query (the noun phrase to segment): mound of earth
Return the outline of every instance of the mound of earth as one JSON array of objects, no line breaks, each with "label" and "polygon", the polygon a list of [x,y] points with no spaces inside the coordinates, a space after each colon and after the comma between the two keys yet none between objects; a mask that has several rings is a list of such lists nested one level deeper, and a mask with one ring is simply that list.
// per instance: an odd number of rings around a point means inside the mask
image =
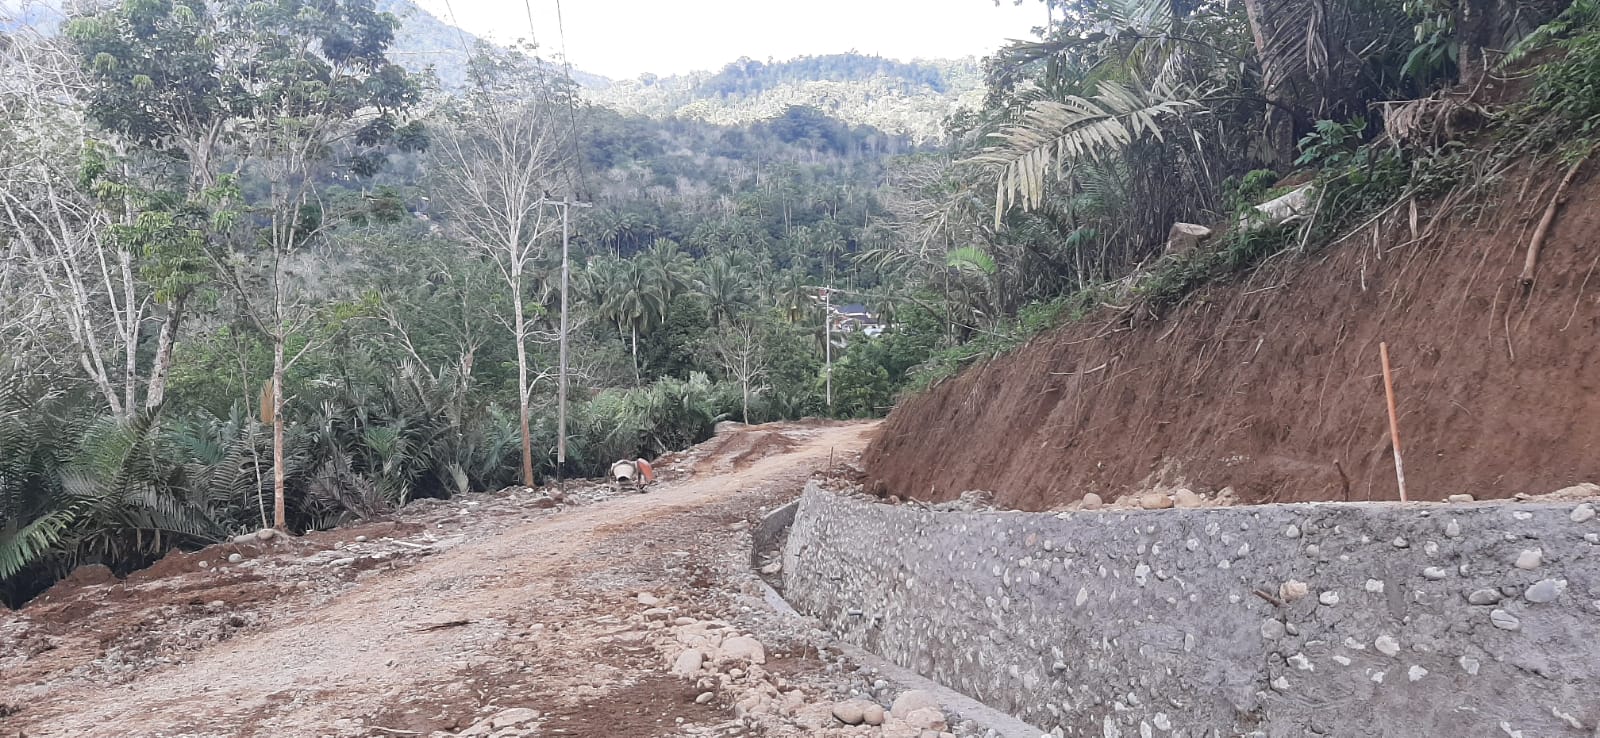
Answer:
[{"label": "mound of earth", "polygon": [[1600,179],[1586,173],[1574,184],[1539,257],[1537,281],[1527,290],[1518,279],[1531,236],[1559,178],[1542,171],[1524,171],[1503,181],[1497,197],[1419,211],[1419,239],[1403,206],[1309,258],[1280,257],[1235,282],[1202,288],[1160,321],[1137,320],[1126,313],[1065,325],[994,361],[975,367],[896,407],[864,458],[867,471],[882,492],[939,502],[971,489],[994,490],[1001,507],[1040,511],[1070,504],[1092,491],[1109,500],[1139,489],[1179,484],[1204,492],[1232,487],[1241,502],[1397,499],[1378,346],[1387,341],[1392,354],[1409,497],[1436,501],[1461,492],[1484,500],[1558,489],[1600,477],[1600,283],[1593,234],[1600,230]]}]

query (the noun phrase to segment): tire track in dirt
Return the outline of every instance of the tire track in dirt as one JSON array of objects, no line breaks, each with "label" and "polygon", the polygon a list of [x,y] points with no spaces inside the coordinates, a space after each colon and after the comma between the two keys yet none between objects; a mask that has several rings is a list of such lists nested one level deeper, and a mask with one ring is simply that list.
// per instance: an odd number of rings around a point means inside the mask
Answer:
[{"label": "tire track in dirt", "polygon": [[[731,618],[732,594],[721,590],[725,573],[749,559],[730,523],[749,521],[764,507],[793,496],[811,473],[863,446],[873,424],[785,427],[777,452],[728,473],[661,483],[647,492],[544,516],[497,531],[468,524],[466,541],[404,569],[378,572],[328,601],[291,594],[267,606],[262,629],[189,654],[186,663],[144,673],[119,689],[71,681],[0,687],[26,696],[25,711],[0,723],[0,735],[54,736],[356,736],[449,734],[494,711],[521,706],[539,710],[551,721],[545,733],[573,736],[681,735],[680,725],[725,722],[733,716],[723,707],[694,703],[690,686],[664,676],[652,648],[615,641],[625,615],[639,609],[632,596],[647,589],[675,603],[681,612]],[[773,432],[769,425],[735,432]]]}]

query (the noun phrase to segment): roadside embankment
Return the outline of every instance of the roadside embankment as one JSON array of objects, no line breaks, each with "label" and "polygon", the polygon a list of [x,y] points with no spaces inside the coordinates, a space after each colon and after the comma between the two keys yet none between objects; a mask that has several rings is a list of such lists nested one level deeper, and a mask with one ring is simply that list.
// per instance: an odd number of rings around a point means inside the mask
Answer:
[{"label": "roadside embankment", "polygon": [[1410,499],[1441,500],[1461,492],[1486,500],[1542,492],[1600,478],[1600,298],[1594,236],[1600,228],[1600,176],[1576,181],[1540,252],[1538,278],[1530,290],[1519,281],[1532,233],[1549,198],[1550,171],[1528,166],[1456,207],[1418,205],[1426,237],[1418,237],[1404,207],[1320,250],[1288,253],[1240,277],[1203,287],[1158,320],[1138,311],[1109,309],[1044,333],[1022,348],[977,365],[897,404],[863,458],[865,471],[885,491],[926,501],[952,500],[967,490],[993,490],[998,506],[1026,510],[1056,510],[1093,491],[1108,501],[1164,483],[1208,494],[1231,487],[1243,503],[1397,499],[1379,356],[1380,342],[1390,344]]},{"label": "roadside embankment", "polygon": [[1195,509],[1059,513],[937,512],[827,493],[813,484],[803,496],[783,553],[785,596],[799,611],[817,617],[844,640],[1063,736],[1242,735],[1277,736],[1594,736],[1600,720],[1600,649],[1600,525],[1592,503],[1306,504]]}]

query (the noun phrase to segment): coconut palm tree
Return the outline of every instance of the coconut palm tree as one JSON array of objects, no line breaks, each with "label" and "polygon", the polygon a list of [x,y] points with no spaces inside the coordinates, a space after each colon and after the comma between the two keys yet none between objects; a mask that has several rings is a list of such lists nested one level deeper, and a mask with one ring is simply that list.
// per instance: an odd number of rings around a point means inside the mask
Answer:
[{"label": "coconut palm tree", "polygon": [[787,321],[791,324],[799,323],[813,304],[811,297],[812,292],[806,288],[804,275],[799,269],[791,269],[781,275],[779,281],[773,286],[772,293],[775,298],[776,305],[783,313]]},{"label": "coconut palm tree", "polygon": [[691,265],[689,257],[681,251],[679,245],[670,239],[658,238],[647,252],[638,258],[648,278],[653,284],[663,305],[662,318],[665,318],[665,307],[692,285],[689,276]]},{"label": "coconut palm tree", "polygon": [[707,261],[697,286],[700,293],[707,301],[707,317],[713,326],[720,327],[726,321],[731,321],[750,308],[750,296],[743,266],[733,259],[725,256],[717,256]]},{"label": "coconut palm tree", "polygon": [[626,327],[627,331],[625,337],[630,343],[636,381],[640,379],[640,369],[638,359],[638,341],[640,333],[647,331],[652,324],[664,318],[667,308],[667,299],[645,259],[634,259],[621,262],[608,289],[607,301],[603,310],[611,316],[620,328]]}]

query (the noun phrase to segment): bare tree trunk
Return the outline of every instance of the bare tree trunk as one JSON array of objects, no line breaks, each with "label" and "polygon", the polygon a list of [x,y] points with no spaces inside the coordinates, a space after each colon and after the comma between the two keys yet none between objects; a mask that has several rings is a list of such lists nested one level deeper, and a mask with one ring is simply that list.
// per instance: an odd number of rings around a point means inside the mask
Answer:
[{"label": "bare tree trunk", "polygon": [[145,404],[146,410],[155,410],[163,404],[177,336],[186,302],[186,296],[179,295],[172,301],[159,333],[156,351],[151,368]]},{"label": "bare tree trunk", "polygon": [[531,430],[530,389],[528,385],[528,361],[526,349],[526,333],[522,291],[520,279],[513,280],[514,330],[517,342],[516,348],[518,367],[519,413],[522,455],[522,480],[525,487],[534,487],[534,481],[531,442]]},{"label": "bare tree trunk", "polygon": [[1486,72],[1485,49],[1490,46],[1494,19],[1494,0],[1461,0],[1457,5],[1455,22],[1458,44],[1458,71],[1461,84],[1471,87],[1477,85]]},{"label": "bare tree trunk", "polygon": [[122,304],[119,310],[113,302],[113,310],[118,313],[117,320],[124,346],[123,389],[123,406],[130,417],[135,414],[138,381],[137,353],[142,317],[134,283],[132,257],[126,250],[119,250],[118,255],[122,292]]},{"label": "bare tree trunk", "polygon": [[274,527],[282,531],[286,531],[286,494],[284,448],[284,422],[283,418],[285,362],[284,349],[285,338],[280,330],[273,335],[274,360],[271,397],[273,433],[274,520]]}]

